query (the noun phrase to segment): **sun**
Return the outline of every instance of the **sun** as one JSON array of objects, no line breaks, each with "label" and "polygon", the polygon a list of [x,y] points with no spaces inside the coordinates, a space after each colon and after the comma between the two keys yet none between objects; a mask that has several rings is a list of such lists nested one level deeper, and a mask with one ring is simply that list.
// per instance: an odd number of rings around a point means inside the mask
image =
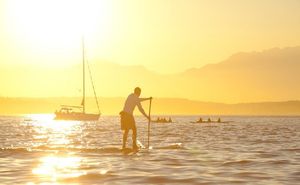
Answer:
[{"label": "sun", "polygon": [[[51,56],[53,50],[56,49],[64,53],[72,53],[73,50],[77,50],[81,47],[80,42],[83,35],[86,39],[95,35],[104,35],[99,28],[109,22],[108,18],[105,14],[107,10],[107,6],[105,5],[105,1],[89,0],[9,0],[7,3],[7,16],[12,36],[18,44],[23,46],[25,48],[31,48],[37,55],[41,54],[43,58],[47,58],[47,55]],[[55,64],[55,60],[48,63]]]}]

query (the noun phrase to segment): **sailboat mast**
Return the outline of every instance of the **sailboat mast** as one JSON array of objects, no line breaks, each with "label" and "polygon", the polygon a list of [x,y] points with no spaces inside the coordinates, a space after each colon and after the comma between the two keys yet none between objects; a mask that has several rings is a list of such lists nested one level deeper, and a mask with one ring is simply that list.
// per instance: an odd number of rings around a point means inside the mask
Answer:
[{"label": "sailboat mast", "polygon": [[82,36],[82,53],[83,51],[82,55],[83,59],[82,57],[83,61],[83,96],[82,103],[83,109],[83,113],[85,113],[85,55],[84,40],[84,36]]}]

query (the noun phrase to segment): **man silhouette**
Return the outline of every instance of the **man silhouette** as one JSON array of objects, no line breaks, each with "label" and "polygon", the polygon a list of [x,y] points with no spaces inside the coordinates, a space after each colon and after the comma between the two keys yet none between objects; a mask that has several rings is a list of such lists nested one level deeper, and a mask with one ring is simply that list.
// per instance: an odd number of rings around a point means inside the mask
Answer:
[{"label": "man silhouette", "polygon": [[123,111],[120,112],[121,120],[121,130],[123,130],[123,142],[122,149],[125,149],[126,147],[127,138],[129,130],[131,129],[132,131],[132,139],[133,145],[132,143],[133,150],[137,150],[138,148],[136,142],[137,144],[137,131],[135,121],[133,114],[133,112],[136,106],[137,106],[140,112],[149,120],[150,118],[145,112],[143,108],[142,107],[141,102],[143,101],[152,99],[152,97],[148,98],[139,98],[139,97],[141,93],[141,89],[138,87],[137,86],[134,90],[134,93],[130,94],[127,98],[124,105]]}]

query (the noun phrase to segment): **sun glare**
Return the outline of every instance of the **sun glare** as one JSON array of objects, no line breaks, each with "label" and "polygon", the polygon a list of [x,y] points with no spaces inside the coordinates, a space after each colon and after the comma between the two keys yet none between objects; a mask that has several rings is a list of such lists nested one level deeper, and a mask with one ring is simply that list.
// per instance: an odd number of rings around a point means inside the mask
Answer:
[{"label": "sun glare", "polygon": [[47,127],[45,128],[50,128],[53,130],[61,131],[63,132],[81,123],[78,121],[68,121],[58,120],[54,120],[54,114],[29,114],[28,113],[27,118],[33,121],[40,126]]},{"label": "sun glare", "polygon": [[[89,35],[96,34],[101,35],[101,31],[98,26],[103,26],[107,20],[107,16],[103,16],[105,12],[104,8],[103,1],[89,0],[11,0],[7,2],[7,19],[11,29],[10,33],[15,41],[20,45],[27,48],[31,48],[35,53],[37,55],[51,56],[47,51],[56,49],[63,53],[71,53],[73,50],[81,47],[80,43],[82,36],[89,37]],[[48,62],[51,65],[63,63],[54,61]]]}]

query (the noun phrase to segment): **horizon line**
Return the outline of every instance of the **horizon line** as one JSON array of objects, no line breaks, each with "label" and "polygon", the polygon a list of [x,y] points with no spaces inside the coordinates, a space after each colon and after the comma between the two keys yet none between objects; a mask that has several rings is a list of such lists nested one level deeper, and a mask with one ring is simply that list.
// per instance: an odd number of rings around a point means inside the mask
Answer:
[{"label": "horizon line", "polygon": [[[296,102],[300,102],[300,100],[298,99],[291,100],[293,99],[286,100],[270,101],[262,100],[264,101],[248,102],[243,102],[229,103],[219,102],[200,100],[192,99],[180,97],[153,97],[154,101],[156,99],[164,99],[183,100],[196,102],[207,103],[221,104],[230,105],[245,104],[249,104],[268,103],[279,103]],[[4,96],[0,96],[0,99],[51,99],[62,98],[66,98],[70,99],[73,98],[80,99],[83,97],[79,96],[59,96],[41,97],[25,97],[21,96],[15,97]],[[111,97],[105,96],[107,97],[101,97],[101,96],[97,98],[99,99],[104,98],[102,99],[107,99],[111,98],[116,99],[120,98],[121,99],[126,99],[126,96],[117,96]],[[96,97],[88,96],[85,98],[93,99]]]}]

